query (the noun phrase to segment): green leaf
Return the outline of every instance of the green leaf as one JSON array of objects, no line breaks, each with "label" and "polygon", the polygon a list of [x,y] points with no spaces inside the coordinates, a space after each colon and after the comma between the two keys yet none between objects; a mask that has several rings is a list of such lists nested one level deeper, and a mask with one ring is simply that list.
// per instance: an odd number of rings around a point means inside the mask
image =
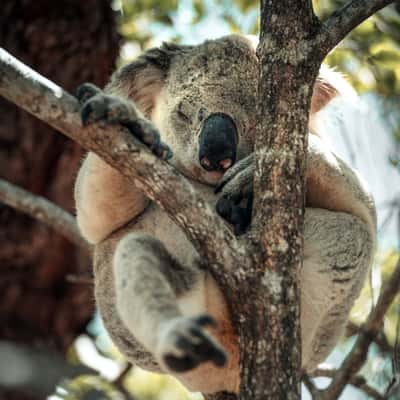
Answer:
[{"label": "green leaf", "polygon": [[399,67],[400,63],[400,52],[393,51],[389,50],[383,50],[374,54],[368,58],[369,61],[387,68],[390,67],[394,68]]}]

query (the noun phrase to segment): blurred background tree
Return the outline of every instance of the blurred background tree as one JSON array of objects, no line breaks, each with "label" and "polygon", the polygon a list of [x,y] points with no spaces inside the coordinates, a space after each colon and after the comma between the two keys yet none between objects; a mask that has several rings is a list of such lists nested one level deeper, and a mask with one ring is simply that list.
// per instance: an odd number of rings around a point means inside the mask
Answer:
[{"label": "blurred background tree", "polygon": [[[27,384],[35,381],[44,383],[35,386],[35,390],[28,388],[25,393],[11,388],[16,385],[10,383],[7,389],[0,390],[0,397],[8,400],[33,398],[42,399],[45,394],[42,390],[51,390],[45,381],[58,380],[68,370],[70,375],[76,372],[58,358],[55,363],[55,351],[65,352],[90,321],[93,311],[93,294],[90,286],[73,283],[67,278],[87,274],[90,270],[90,261],[87,255],[60,235],[42,224],[6,206],[0,205],[0,338],[4,345],[0,354],[0,384],[6,382],[14,372],[12,358],[6,357],[11,351],[10,344],[3,341],[12,341],[22,352],[18,355],[28,364],[33,359],[33,376],[26,378]],[[72,0],[57,2],[50,0],[5,0],[1,2],[0,23],[0,45],[45,76],[72,92],[83,81],[92,81],[103,86],[114,67],[119,47],[115,15],[108,0]],[[51,128],[3,99],[0,99],[0,168],[1,177],[34,193],[48,198],[70,212],[74,210],[72,193],[75,174],[83,154],[82,149],[62,136],[51,134]]]},{"label": "blurred background tree", "polygon": [[[128,399],[149,400],[201,398],[200,395],[189,395],[174,379],[149,373],[127,366],[107,337],[97,316],[87,325],[93,311],[91,285],[72,278],[90,275],[89,261],[85,255],[64,239],[30,219],[6,207],[0,207],[2,245],[0,249],[0,376],[0,399],[37,399],[53,393],[52,399]],[[130,61],[144,50],[165,41],[175,41],[189,44],[231,33],[258,34],[259,16],[259,2],[254,0],[93,0],[84,2],[76,0],[52,2],[48,0],[3,1],[0,19],[0,45],[38,71],[71,91],[85,80],[103,86],[114,67]],[[336,126],[326,123],[327,134],[339,154],[360,170],[371,185],[378,203],[380,240],[377,261],[370,278],[354,308],[346,335],[328,360],[332,368],[336,368],[352,345],[359,326],[366,318],[377,297],[381,285],[391,274],[399,256],[400,228],[400,197],[395,185],[400,183],[399,171],[400,119],[400,3],[398,1],[371,17],[351,33],[328,57],[326,62],[344,74],[361,96],[361,103],[369,111],[363,111],[357,106],[338,114],[335,107],[326,113],[326,120],[336,122]],[[0,164],[1,176],[38,194],[43,194],[72,213],[72,186],[82,151],[59,135],[46,134],[49,128],[0,99]],[[368,359],[362,371],[367,382],[383,394],[392,382],[391,399],[400,398],[397,387],[399,370],[395,368],[400,362],[393,357],[400,332],[398,297],[387,314],[384,326],[376,345],[371,346]],[[313,0],[317,15],[323,19],[346,2],[337,0]],[[35,379],[13,380],[30,359]],[[365,393],[349,388],[341,396],[352,400],[366,398]],[[328,382],[326,378],[318,378],[315,383],[322,387]],[[46,375],[41,371],[54,372],[34,384],[36,377]]]}]

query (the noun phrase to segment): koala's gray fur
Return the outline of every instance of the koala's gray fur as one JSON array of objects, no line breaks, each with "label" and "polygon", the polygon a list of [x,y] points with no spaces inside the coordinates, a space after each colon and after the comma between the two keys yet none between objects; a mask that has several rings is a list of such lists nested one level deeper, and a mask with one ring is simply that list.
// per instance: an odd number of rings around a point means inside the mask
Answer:
[{"label": "koala's gray fur", "polygon": [[[198,254],[182,232],[157,205],[151,202],[122,176],[93,153],[89,153],[78,175],[75,192],[78,223],[83,235],[96,246],[94,261],[96,299],[105,325],[113,340],[130,361],[151,370],[168,372],[179,378],[188,389],[210,393],[223,390],[237,392],[239,387],[239,359],[237,339],[233,332],[225,299],[211,275],[202,269]],[[148,117],[158,129],[162,139],[175,153],[170,162],[191,180],[193,184],[213,206],[218,199],[212,188],[221,180],[222,172],[203,170],[198,160],[199,144],[198,135],[204,120],[213,113],[224,113],[232,118],[238,130],[238,160],[250,155],[254,141],[253,128],[256,122],[255,105],[258,68],[254,45],[245,37],[233,35],[194,46],[165,45],[147,52],[132,63],[115,73],[104,94],[96,92],[85,103],[85,112],[110,121],[124,109],[139,125]],[[307,371],[313,370],[332,350],[343,327],[350,309],[360,290],[373,257],[376,233],[375,211],[373,201],[358,174],[332,153],[322,139],[311,133],[309,137],[304,262],[301,272],[301,314],[303,366]],[[341,79],[328,72],[329,80],[323,70],[315,86],[311,111],[313,115],[340,92]],[[236,178],[236,164],[232,169],[233,180],[223,189],[226,196],[244,187],[251,190],[251,159],[242,163],[245,168],[243,175]],[[218,323],[217,327],[204,328],[213,322],[203,315],[211,315]],[[137,108],[123,105],[128,100],[134,101]],[[227,350],[228,360],[223,368],[224,354]]]}]

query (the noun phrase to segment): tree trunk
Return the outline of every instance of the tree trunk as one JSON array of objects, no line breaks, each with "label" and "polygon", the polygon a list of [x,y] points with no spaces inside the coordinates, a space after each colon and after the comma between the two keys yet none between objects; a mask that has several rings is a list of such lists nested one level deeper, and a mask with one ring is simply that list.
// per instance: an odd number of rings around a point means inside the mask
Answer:
[{"label": "tree trunk", "polygon": [[[0,338],[28,343],[41,342],[64,351],[79,333],[83,331],[93,312],[93,301],[92,286],[72,283],[66,279],[68,275],[88,275],[90,271],[90,262],[86,254],[54,231],[8,207],[0,205]],[[2,0],[0,17],[0,45],[22,60],[71,92],[82,82],[90,81],[100,86],[104,85],[114,66],[118,51],[118,41],[115,17],[108,0],[71,0],[63,2],[48,0]],[[0,99],[0,176],[35,193],[46,197],[73,213],[73,183],[83,152],[80,146],[59,135],[51,134],[51,128],[5,100]]]}]

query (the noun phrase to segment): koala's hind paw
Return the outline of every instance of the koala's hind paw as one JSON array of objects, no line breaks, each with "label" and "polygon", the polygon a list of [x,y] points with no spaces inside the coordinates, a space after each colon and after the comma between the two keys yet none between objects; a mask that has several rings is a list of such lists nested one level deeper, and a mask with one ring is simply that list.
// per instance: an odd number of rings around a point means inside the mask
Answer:
[{"label": "koala's hind paw", "polygon": [[161,142],[159,133],[155,126],[149,121],[144,118],[136,108],[133,102],[119,97],[105,94],[93,84],[85,83],[77,88],[76,95],[81,105],[80,113],[82,122],[84,126],[101,121],[112,124],[119,124],[127,128],[134,136],[151,149],[153,153],[162,158],[167,159],[171,158],[172,153],[168,146]]},{"label": "koala's hind paw", "polygon": [[185,372],[197,367],[200,363],[210,361],[216,365],[222,367],[226,362],[227,357],[225,351],[218,343],[205,329],[206,326],[212,326],[216,324],[214,320],[208,315],[203,315],[194,318],[182,317],[171,320],[164,328],[161,334],[158,346],[155,354],[161,359],[161,363],[166,366],[169,370],[179,373]]},{"label": "koala's hind paw", "polygon": [[246,207],[239,205],[235,204],[233,200],[225,196],[223,196],[217,201],[216,208],[217,213],[224,219],[229,223],[233,225],[235,235],[239,236],[245,233],[250,225],[251,221],[252,207],[252,195],[247,199],[247,203]]},{"label": "koala's hind paw", "polygon": [[[217,213],[229,223],[233,225],[235,234],[238,235],[245,233],[251,222],[253,197],[254,157],[253,153],[236,164],[226,172],[215,189],[215,193],[222,192],[222,197],[217,201],[216,208]],[[245,201],[245,206],[240,204]]]}]

